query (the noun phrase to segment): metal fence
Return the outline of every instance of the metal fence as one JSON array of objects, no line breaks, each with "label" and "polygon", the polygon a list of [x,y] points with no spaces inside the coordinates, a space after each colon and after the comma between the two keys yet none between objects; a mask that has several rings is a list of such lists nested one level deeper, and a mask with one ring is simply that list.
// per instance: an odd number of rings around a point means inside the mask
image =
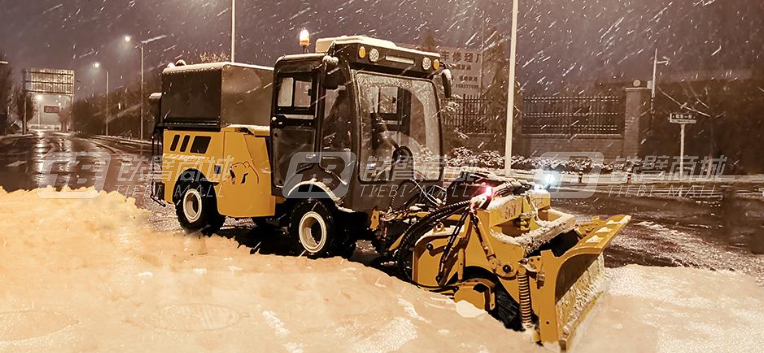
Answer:
[{"label": "metal fence", "polygon": [[566,135],[611,135],[623,133],[625,114],[625,106],[623,97],[610,96],[563,97],[534,96],[525,98],[524,102],[523,127],[523,134],[537,135],[541,134]]},{"label": "metal fence", "polygon": [[474,96],[467,96],[462,98],[455,98],[447,99],[444,116],[444,124],[447,129],[455,129],[465,134],[496,134],[504,131],[497,118],[507,114],[488,115],[486,100],[482,98]]}]

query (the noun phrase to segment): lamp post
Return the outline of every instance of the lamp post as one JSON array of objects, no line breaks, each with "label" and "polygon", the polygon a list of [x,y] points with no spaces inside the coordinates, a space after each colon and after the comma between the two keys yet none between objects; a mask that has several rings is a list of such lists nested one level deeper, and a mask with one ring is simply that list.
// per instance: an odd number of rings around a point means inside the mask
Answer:
[{"label": "lamp post", "polygon": [[[140,98],[140,140],[144,140],[144,77],[145,73],[144,62],[145,55],[144,48],[147,41],[141,41],[139,45],[135,47],[140,50],[141,56],[141,67]],[[132,40],[132,36],[126,35],[124,39],[126,43],[130,43]]]},{"label": "lamp post", "polygon": [[232,0],[232,4],[231,6],[232,12],[232,18],[231,23],[232,21],[231,30],[231,62],[235,62],[235,54],[236,32],[236,0]]},{"label": "lamp post", "polygon": [[512,158],[512,151],[513,129],[515,86],[516,66],[515,64],[516,60],[517,24],[518,20],[518,0],[512,0],[512,14],[511,37],[510,49],[509,76],[508,86],[507,109],[506,144],[505,145],[505,176],[510,178]]},{"label": "lamp post", "polygon": [[[105,104],[106,109],[104,114],[105,118],[105,135],[109,136],[109,123],[110,119],[109,114],[109,71],[106,69],[104,69],[106,77],[106,81]],[[95,69],[99,69],[103,66],[99,63],[101,62],[96,62],[92,65]]]},{"label": "lamp post", "polygon": [[657,83],[657,67],[660,63],[660,65],[668,65],[670,60],[666,60],[658,61],[658,50],[656,47],[654,56],[653,65],[652,81],[650,85],[651,90],[650,113],[653,114],[654,112],[654,103],[656,95]]}]

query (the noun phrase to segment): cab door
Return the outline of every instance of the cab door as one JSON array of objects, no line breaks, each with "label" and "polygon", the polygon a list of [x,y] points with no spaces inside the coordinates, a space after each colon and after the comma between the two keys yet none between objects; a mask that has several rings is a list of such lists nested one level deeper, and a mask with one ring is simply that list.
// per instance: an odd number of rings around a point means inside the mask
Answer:
[{"label": "cab door", "polygon": [[317,81],[315,72],[283,72],[278,74],[274,83],[275,87],[274,107],[271,122],[271,138],[272,146],[271,157],[273,169],[273,195],[281,195],[280,191],[288,181],[290,177],[300,173],[301,169],[310,168],[309,164],[300,163],[291,166],[293,170],[289,170],[292,159],[296,154],[300,154],[302,160],[309,159],[312,155],[315,159],[316,145],[316,103]]}]

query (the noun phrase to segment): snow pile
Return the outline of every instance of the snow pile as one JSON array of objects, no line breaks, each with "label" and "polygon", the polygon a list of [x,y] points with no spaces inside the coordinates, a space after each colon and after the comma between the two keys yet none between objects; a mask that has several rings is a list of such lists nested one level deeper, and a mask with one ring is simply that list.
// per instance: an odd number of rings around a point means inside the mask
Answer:
[{"label": "snow pile", "polygon": [[[250,250],[227,238],[156,232],[147,226],[149,213],[136,207],[133,200],[114,193],[102,193],[95,199],[40,199],[35,191],[4,192],[0,192],[0,352],[78,352],[263,351],[272,352],[388,352],[399,351],[540,352],[524,335],[509,331],[485,314],[477,315],[439,295],[421,290],[361,264],[335,259],[318,260],[250,254]],[[764,338],[755,332],[764,332],[764,291],[746,276],[723,272],[716,273],[693,269],[630,267],[607,271],[613,284],[586,321],[574,349],[581,352],[613,351],[615,347],[624,352],[695,350],[702,351],[750,351],[764,345]]]},{"label": "snow pile", "polygon": [[679,267],[647,267],[629,265],[622,268],[608,270],[609,286],[579,330],[579,335],[574,343],[574,352],[759,352],[764,345],[764,290],[746,275],[727,271],[713,271]]},{"label": "snow pile", "polygon": [[93,351],[107,352],[238,351],[289,352],[346,352],[441,351],[510,351],[533,352],[538,349],[521,334],[509,331],[485,313],[474,318],[462,317],[450,299],[419,289],[361,264],[335,259],[318,260],[250,254],[250,250],[227,238],[156,232],[147,227],[149,213],[135,207],[134,201],[112,192],[93,199],[40,199],[34,191],[4,192],[0,193],[0,352],[70,352]]}]

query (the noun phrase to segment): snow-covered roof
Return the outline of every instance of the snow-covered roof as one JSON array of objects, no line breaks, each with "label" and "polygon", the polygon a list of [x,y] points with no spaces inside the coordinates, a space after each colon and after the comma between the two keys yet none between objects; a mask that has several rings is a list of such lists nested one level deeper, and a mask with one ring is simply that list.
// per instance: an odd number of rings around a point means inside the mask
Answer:
[{"label": "snow-covered roof", "polygon": [[230,62],[217,62],[211,63],[195,64],[171,67],[167,68],[162,72],[167,73],[195,72],[213,70],[219,70],[227,66],[231,66],[249,68],[263,70],[273,71],[273,68],[271,67]]},{"label": "snow-covered roof", "polygon": [[418,55],[440,57],[441,54],[422,51],[398,46],[391,41],[368,37],[366,36],[342,36],[338,37],[322,38],[317,40],[316,45],[316,53],[326,53],[334,42],[338,45],[358,43],[374,47],[397,50]]}]

